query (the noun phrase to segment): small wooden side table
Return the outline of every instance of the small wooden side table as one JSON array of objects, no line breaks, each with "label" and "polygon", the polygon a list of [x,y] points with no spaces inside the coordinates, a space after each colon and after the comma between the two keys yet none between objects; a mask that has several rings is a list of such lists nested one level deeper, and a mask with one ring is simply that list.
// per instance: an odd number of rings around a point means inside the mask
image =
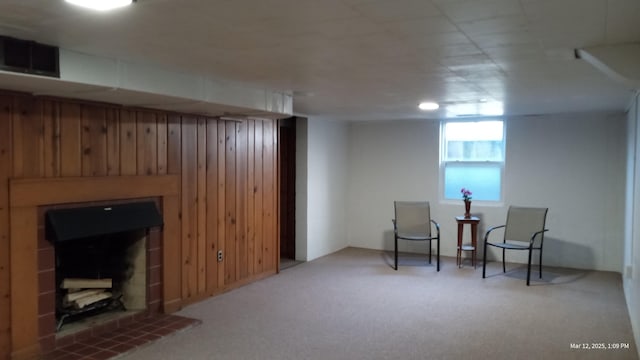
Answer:
[{"label": "small wooden side table", "polygon": [[[455,217],[457,224],[458,229],[457,242],[457,264],[460,268],[462,265],[462,251],[472,251],[472,265],[476,268],[477,239],[477,231],[480,220],[478,217],[470,216],[472,217],[457,216]],[[471,224],[471,245],[462,245],[464,224]]]}]

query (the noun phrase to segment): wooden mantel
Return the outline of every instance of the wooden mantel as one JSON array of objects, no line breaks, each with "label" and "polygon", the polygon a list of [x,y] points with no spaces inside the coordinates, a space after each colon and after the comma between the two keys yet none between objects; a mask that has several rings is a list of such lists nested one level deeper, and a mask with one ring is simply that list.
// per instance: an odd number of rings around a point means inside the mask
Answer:
[{"label": "wooden mantel", "polygon": [[62,177],[58,178],[16,179],[9,180],[11,259],[11,329],[12,359],[35,359],[40,353],[38,338],[38,277],[37,256],[38,226],[37,219],[39,206],[74,203],[160,197],[164,224],[162,235],[164,253],[177,256],[163,256],[164,281],[163,296],[164,296],[163,311],[167,313],[173,312],[181,308],[180,271],[180,255],[179,177],[175,175],[159,175],[155,176]]}]

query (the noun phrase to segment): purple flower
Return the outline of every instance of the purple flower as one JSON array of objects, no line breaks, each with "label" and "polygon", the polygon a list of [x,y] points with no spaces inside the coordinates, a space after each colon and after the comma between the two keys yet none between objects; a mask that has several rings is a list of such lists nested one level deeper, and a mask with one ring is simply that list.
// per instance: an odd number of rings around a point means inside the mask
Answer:
[{"label": "purple flower", "polygon": [[460,192],[462,193],[462,197],[464,201],[468,201],[472,199],[471,198],[472,193],[469,189],[463,188],[462,188]]}]

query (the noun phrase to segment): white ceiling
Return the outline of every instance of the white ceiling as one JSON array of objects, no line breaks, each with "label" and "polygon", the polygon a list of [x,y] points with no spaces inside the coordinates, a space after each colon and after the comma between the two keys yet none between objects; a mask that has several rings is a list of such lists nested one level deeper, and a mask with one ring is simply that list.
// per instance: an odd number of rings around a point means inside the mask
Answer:
[{"label": "white ceiling", "polygon": [[[88,11],[67,4],[62,0],[1,0],[0,5],[0,34],[40,42],[83,53],[163,67],[292,93],[294,113],[346,119],[391,119],[445,116],[449,105],[475,105],[480,101],[503,102],[506,114],[514,115],[590,111],[625,111],[633,87],[610,77],[585,61],[574,57],[574,49],[640,42],[640,0],[139,0],[133,6],[106,13]],[[443,106],[437,114],[418,111],[417,104],[423,100],[435,100]]]}]

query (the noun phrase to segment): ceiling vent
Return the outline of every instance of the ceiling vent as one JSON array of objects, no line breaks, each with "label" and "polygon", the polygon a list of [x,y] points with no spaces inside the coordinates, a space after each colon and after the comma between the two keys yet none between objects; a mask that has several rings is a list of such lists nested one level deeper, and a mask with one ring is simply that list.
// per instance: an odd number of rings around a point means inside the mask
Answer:
[{"label": "ceiling vent", "polygon": [[22,40],[4,36],[0,36],[0,70],[60,78],[59,65],[59,51],[58,47],[47,45],[37,43],[33,41]]}]

